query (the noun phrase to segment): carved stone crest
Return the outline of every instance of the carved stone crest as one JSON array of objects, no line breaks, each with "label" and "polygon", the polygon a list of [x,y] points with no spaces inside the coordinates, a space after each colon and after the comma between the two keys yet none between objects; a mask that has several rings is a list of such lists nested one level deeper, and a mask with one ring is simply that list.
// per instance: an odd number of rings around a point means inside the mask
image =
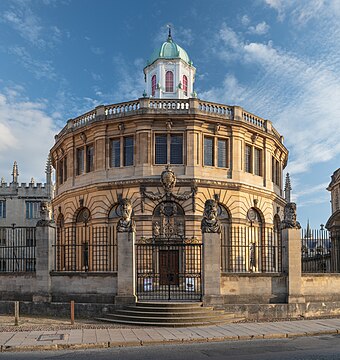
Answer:
[{"label": "carved stone crest", "polygon": [[176,184],[176,176],[168,163],[165,169],[161,174],[161,177],[160,181],[165,192],[154,193],[146,190],[145,186],[141,186],[140,190],[141,194],[142,202],[141,207],[143,213],[145,198],[149,199],[153,201],[157,201],[165,199],[165,200],[169,201],[172,199],[179,201],[184,201],[192,198],[192,203],[193,211],[195,211],[195,197],[197,193],[197,186],[192,186],[190,192],[185,192],[181,194],[176,193],[172,192]]},{"label": "carved stone crest", "polygon": [[172,191],[175,186],[176,182],[176,178],[175,174],[170,167],[170,165],[167,165],[165,170],[161,173],[161,182],[164,189],[166,193],[168,193],[172,192]]},{"label": "carved stone crest", "polygon": [[130,217],[132,217],[132,205],[130,200],[126,198],[122,200],[120,206],[121,217],[117,225],[117,231],[120,232],[135,232],[136,226],[134,220]]},{"label": "carved stone crest", "polygon": [[300,224],[297,220],[296,210],[297,208],[295,203],[290,202],[286,204],[284,210],[284,219],[282,222],[282,228],[284,229],[286,228],[299,229],[301,228]]},{"label": "carved stone crest", "polygon": [[218,210],[216,201],[212,199],[208,199],[205,203],[204,213],[203,214],[203,218],[201,222],[201,227],[202,233],[221,233],[221,225],[219,219],[217,218]]}]

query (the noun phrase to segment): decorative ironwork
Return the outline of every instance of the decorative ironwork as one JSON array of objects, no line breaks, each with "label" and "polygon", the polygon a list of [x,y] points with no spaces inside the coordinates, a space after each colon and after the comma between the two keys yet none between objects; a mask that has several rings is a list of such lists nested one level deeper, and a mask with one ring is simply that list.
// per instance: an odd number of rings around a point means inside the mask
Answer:
[{"label": "decorative ironwork", "polygon": [[160,241],[154,238],[149,239],[143,239],[136,244],[136,287],[138,300],[193,300],[200,301],[202,297],[201,262],[202,244],[193,238],[180,242],[174,241],[170,238],[165,241]]},{"label": "decorative ironwork", "polygon": [[142,212],[144,212],[144,208],[145,198],[154,201],[167,200],[165,201],[175,200],[180,201],[184,201],[192,198],[192,203],[193,211],[195,211],[195,197],[197,193],[197,186],[192,186],[190,192],[185,192],[181,194],[175,194],[173,191],[177,181],[175,173],[172,170],[169,163],[164,170],[161,175],[161,182],[164,192],[154,193],[146,190],[145,186],[142,185],[140,188],[141,196],[141,204]]}]

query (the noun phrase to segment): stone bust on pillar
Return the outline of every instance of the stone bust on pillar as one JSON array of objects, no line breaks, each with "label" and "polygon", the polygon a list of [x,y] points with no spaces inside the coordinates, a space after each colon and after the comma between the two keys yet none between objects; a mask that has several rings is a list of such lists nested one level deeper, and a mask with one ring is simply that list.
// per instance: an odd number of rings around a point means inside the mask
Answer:
[{"label": "stone bust on pillar", "polygon": [[136,228],[134,220],[130,217],[132,217],[132,205],[130,200],[126,198],[124,199],[123,199],[120,205],[121,218],[118,222],[117,229],[118,232],[135,232]]},{"label": "stone bust on pillar", "polygon": [[221,233],[221,225],[219,219],[217,218],[218,214],[218,210],[216,201],[212,199],[208,199],[205,203],[204,213],[203,214],[203,218],[201,222],[201,227],[202,233]]},{"label": "stone bust on pillar", "polygon": [[297,208],[295,203],[289,202],[285,205],[284,212],[284,219],[282,222],[282,228],[284,229],[288,228],[293,229],[299,229],[301,228],[300,224],[297,220],[297,216],[296,211]]}]

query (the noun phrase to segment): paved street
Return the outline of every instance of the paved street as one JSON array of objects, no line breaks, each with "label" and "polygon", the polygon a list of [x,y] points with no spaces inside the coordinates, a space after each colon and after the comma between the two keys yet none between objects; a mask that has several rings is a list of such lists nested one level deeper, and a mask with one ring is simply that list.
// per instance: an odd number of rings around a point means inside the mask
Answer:
[{"label": "paved street", "polygon": [[202,327],[172,328],[114,328],[97,326],[93,328],[71,328],[67,327],[54,330],[10,331],[0,332],[0,348],[2,352],[34,350],[80,349],[89,348],[105,348],[133,346],[169,344],[178,344],[198,342],[209,342],[263,339],[288,339],[303,336],[330,335],[336,335],[340,333],[340,318],[328,319],[290,321],[257,323],[232,323]]},{"label": "paved street", "polygon": [[104,349],[81,350],[77,351],[67,350],[45,352],[3,353],[0,357],[5,360],[19,360],[23,359],[30,360],[50,359],[77,360],[92,360],[94,357],[97,360],[120,359],[129,360],[151,359],[174,360],[204,360],[208,359],[215,360],[227,360],[231,359],[244,360],[271,360],[275,359],[284,360],[308,360],[312,359],[325,360],[331,360],[339,359],[340,355],[340,335],[324,335],[322,336],[264,340],[233,341],[200,343],[194,343],[182,345],[175,344],[171,345],[161,345],[141,347],[127,347]]}]

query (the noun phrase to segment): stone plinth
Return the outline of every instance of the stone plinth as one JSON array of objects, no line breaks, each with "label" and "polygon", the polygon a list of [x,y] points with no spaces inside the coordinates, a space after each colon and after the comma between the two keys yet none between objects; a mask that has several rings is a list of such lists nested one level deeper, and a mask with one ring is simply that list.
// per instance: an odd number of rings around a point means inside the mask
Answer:
[{"label": "stone plinth", "polygon": [[288,275],[287,282],[288,280],[287,289],[287,303],[304,303],[306,298],[302,295],[301,286],[302,285],[301,278],[301,231],[298,229],[283,229],[282,233],[283,255],[283,269]]},{"label": "stone plinth", "polygon": [[204,305],[223,305],[223,298],[221,294],[221,241],[219,233],[203,233],[203,301]]},{"label": "stone plinth", "polygon": [[33,296],[33,302],[51,302],[51,282],[50,271],[52,271],[54,267],[54,256],[52,244],[53,244],[55,237],[55,226],[53,222],[46,220],[42,220],[38,222],[36,229],[36,292]]},{"label": "stone plinth", "polygon": [[135,233],[133,232],[129,233],[127,232],[118,232],[117,235],[118,257],[117,282],[117,294],[115,298],[115,303],[118,305],[134,304],[136,302],[135,275]]}]

